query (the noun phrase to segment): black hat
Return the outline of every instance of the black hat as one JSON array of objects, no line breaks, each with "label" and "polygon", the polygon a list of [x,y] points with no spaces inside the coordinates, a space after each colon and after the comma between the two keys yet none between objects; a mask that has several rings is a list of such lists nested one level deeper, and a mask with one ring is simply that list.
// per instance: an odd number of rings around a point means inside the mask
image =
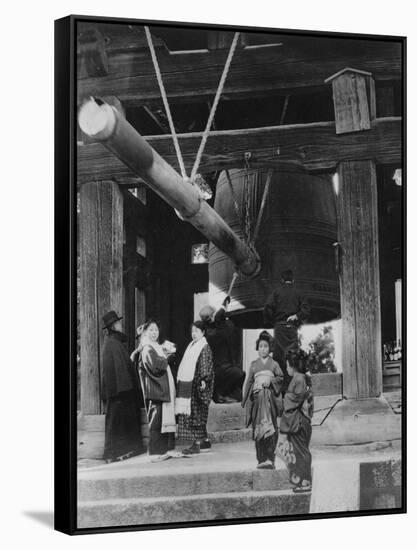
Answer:
[{"label": "black hat", "polygon": [[283,271],[281,275],[282,279],[285,281],[290,281],[290,282],[294,280],[294,275],[292,270],[290,269],[286,269],[288,270]]},{"label": "black hat", "polygon": [[103,319],[103,330],[107,328],[115,322],[122,319],[123,317],[118,316],[116,312],[112,310],[104,315],[102,319]]}]

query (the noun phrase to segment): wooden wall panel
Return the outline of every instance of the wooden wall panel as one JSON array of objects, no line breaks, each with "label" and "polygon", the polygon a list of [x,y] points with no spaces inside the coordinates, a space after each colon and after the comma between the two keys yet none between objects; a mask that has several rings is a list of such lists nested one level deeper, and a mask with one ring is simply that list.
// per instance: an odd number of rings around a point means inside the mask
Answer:
[{"label": "wooden wall panel", "polygon": [[123,199],[117,184],[108,181],[99,183],[89,183],[82,186],[80,192],[80,233],[79,238],[81,271],[80,276],[81,365],[81,409],[84,414],[98,414],[102,411],[100,391],[101,377],[100,356],[103,344],[102,315],[112,309],[122,313],[123,287],[122,281],[123,271]]}]

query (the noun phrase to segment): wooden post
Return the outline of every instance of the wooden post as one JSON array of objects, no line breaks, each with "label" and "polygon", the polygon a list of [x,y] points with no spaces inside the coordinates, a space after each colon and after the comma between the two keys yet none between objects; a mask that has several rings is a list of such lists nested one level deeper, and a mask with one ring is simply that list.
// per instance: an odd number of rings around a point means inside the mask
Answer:
[{"label": "wooden post", "polygon": [[89,183],[82,185],[80,191],[79,245],[80,249],[80,315],[81,357],[81,411],[85,414],[98,414],[102,412],[100,389],[101,378],[100,355],[103,342],[102,315],[111,309],[122,313],[123,237],[123,198],[118,185],[110,181]]},{"label": "wooden post", "polygon": [[373,161],[345,161],[340,163],[338,171],[339,179],[339,214],[338,229],[342,252],[341,289],[341,307],[343,327],[342,341],[343,391],[345,398],[361,398],[378,397],[382,391],[382,366],[380,298],[378,240],[377,187],[375,165]]}]

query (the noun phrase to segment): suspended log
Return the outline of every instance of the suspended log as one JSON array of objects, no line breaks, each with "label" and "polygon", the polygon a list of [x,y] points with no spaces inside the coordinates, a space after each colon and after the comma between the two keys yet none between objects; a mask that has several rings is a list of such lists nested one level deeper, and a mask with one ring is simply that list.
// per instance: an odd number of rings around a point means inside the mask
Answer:
[{"label": "suspended log", "polygon": [[84,133],[102,143],[136,174],[143,178],[146,184],[179,213],[182,218],[190,223],[195,227],[210,241],[231,258],[240,272],[247,276],[255,276],[260,269],[259,256],[242,241],[238,237],[220,216],[205,201],[201,199],[195,186],[185,180],[153,150],[143,137],[137,132],[115,108],[98,100],[91,99],[82,106],[79,115],[79,124]]}]

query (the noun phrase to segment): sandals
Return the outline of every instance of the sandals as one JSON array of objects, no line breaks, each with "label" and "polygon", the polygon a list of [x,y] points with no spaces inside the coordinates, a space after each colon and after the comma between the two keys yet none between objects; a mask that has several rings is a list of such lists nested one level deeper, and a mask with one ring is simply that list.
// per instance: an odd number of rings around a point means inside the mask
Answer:
[{"label": "sandals", "polygon": [[151,460],[150,458],[151,463],[156,463],[164,461],[169,459],[172,458],[167,452],[166,454],[160,455],[151,455]]},{"label": "sandals", "polygon": [[107,458],[106,460],[106,464],[108,464],[116,462],[120,462],[133,457],[134,456],[134,452],[132,451],[120,456],[112,458]]},{"label": "sandals", "polygon": [[264,462],[258,463],[257,468],[258,469],[268,469],[270,470],[275,469],[275,465],[273,464],[271,460],[267,460]]},{"label": "sandals", "polygon": [[293,492],[296,493],[307,493],[311,492],[312,488],[311,483],[308,483],[308,485],[304,485],[300,484],[293,488]]}]

